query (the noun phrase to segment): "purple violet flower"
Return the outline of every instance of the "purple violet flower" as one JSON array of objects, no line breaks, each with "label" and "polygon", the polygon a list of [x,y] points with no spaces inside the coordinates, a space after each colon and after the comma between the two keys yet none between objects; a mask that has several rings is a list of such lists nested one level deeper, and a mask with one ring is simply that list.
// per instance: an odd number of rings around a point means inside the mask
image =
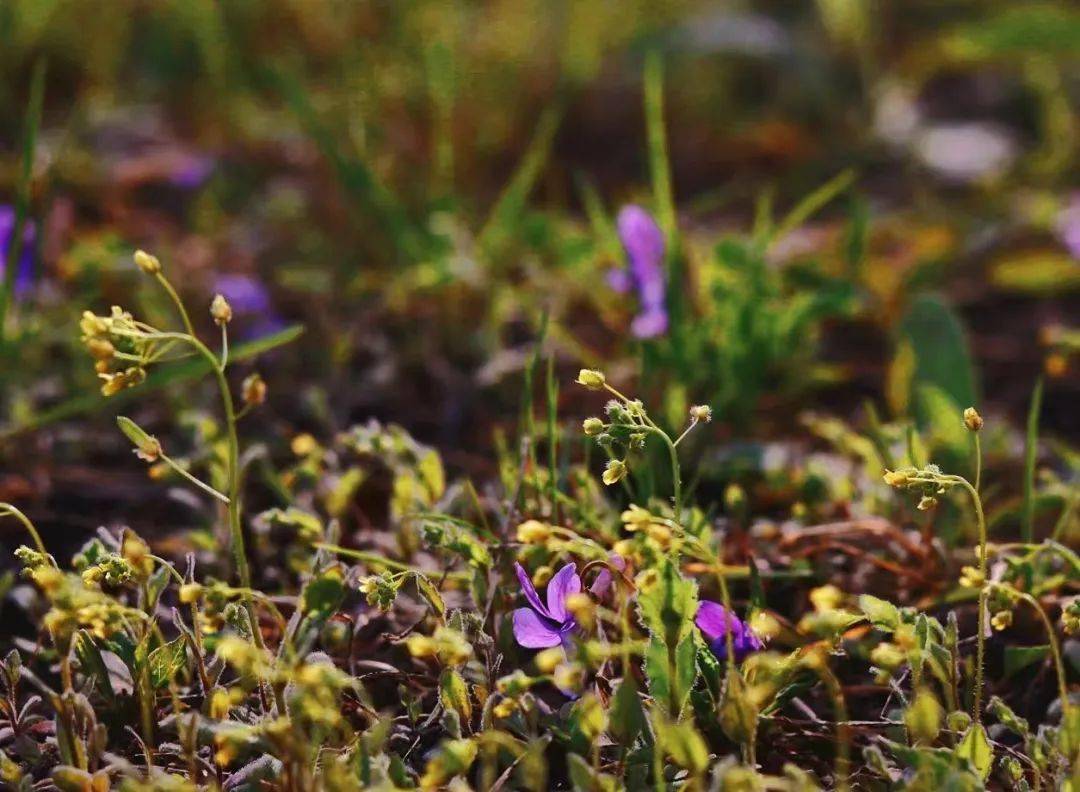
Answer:
[{"label": "purple violet flower", "polygon": [[574,562],[563,566],[551,579],[547,587],[547,605],[542,602],[528,574],[520,564],[515,563],[515,570],[529,607],[516,609],[513,614],[513,630],[515,638],[522,647],[533,649],[546,648],[562,645],[566,648],[570,642],[570,636],[577,627],[577,622],[567,610],[565,604],[568,597],[581,591],[582,583]]},{"label": "purple violet flower", "polygon": [[1074,259],[1080,260],[1080,193],[1074,193],[1065,207],[1059,212],[1057,220],[1057,234],[1059,239]]},{"label": "purple violet flower", "polygon": [[633,289],[637,292],[640,309],[631,326],[631,332],[638,338],[653,338],[666,332],[668,325],[668,317],[665,305],[666,286],[664,268],[665,241],[662,231],[648,212],[636,205],[627,205],[621,209],[617,218],[617,231],[628,261],[628,268],[611,271],[608,276],[609,285],[618,293],[626,293]]},{"label": "purple violet flower", "polygon": [[727,652],[727,631],[731,629],[733,648],[736,662],[740,662],[746,655],[763,648],[763,643],[747,624],[718,603],[706,600],[701,600],[695,618],[695,623],[708,642],[711,649],[718,658],[725,659]]},{"label": "purple violet flower", "polygon": [[[31,288],[33,284],[33,249],[36,236],[35,228],[32,222],[28,220],[24,225],[23,244],[16,266],[16,272],[14,290],[16,296],[25,295]],[[16,220],[16,213],[14,207],[7,205],[0,205],[0,278],[4,272],[10,247],[13,242]]]},{"label": "purple violet flower", "polygon": [[270,335],[284,328],[285,324],[273,308],[270,292],[263,283],[254,277],[242,274],[226,274],[218,277],[213,285],[215,293],[221,294],[228,302],[237,316],[242,319],[243,323],[236,335],[242,340],[252,340]]}]

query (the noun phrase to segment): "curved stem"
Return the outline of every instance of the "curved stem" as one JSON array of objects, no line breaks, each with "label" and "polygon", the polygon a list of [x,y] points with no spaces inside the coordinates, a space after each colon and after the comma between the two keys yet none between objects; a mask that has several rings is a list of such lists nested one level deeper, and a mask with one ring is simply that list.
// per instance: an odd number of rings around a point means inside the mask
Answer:
[{"label": "curved stem", "polygon": [[189,316],[183,303],[172,285],[162,272],[158,272],[155,276],[159,283],[166,292],[178,310],[184,325],[185,331],[193,338],[197,337]]},{"label": "curved stem", "polygon": [[1060,646],[1057,635],[1052,622],[1041,605],[1035,597],[1028,593],[1017,590],[1010,586],[1009,590],[1027,603],[1036,611],[1046,630],[1055,666],[1063,715],[1062,722],[1066,724],[1070,722],[1068,715],[1071,705],[1068,692],[1067,679]]},{"label": "curved stem", "polygon": [[16,517],[24,526],[30,535],[38,552],[51,561],[41,536],[32,522],[23,512],[14,506],[8,503],[0,503],[0,516],[9,515]]}]

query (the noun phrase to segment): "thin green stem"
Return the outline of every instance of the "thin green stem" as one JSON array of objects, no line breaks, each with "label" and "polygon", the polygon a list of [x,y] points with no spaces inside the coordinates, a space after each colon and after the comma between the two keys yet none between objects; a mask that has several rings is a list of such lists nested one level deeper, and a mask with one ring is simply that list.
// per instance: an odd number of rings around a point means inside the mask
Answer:
[{"label": "thin green stem", "polygon": [[163,453],[159,457],[172,469],[188,481],[219,500],[226,504],[230,504],[230,498],[199,479],[185,469],[167,455]]},{"label": "thin green stem", "polygon": [[227,325],[224,323],[221,324],[221,334],[222,338],[221,345],[222,348],[220,360],[220,368],[223,372],[227,366],[229,350],[227,330]]},{"label": "thin green stem", "polygon": [[1069,713],[1071,706],[1068,690],[1066,673],[1059,641],[1053,623],[1037,599],[1029,593],[1020,591],[1011,586],[1001,586],[1027,603],[1036,611],[1045,628],[1054,662],[1063,714],[1062,723],[1070,723]]},{"label": "thin green stem", "polygon": [[20,510],[14,506],[8,503],[0,503],[0,516],[10,515],[16,517],[24,526],[30,535],[38,552],[47,558],[55,567],[55,562],[53,562],[47,551],[42,538],[30,519]]},{"label": "thin green stem", "polygon": [[159,283],[166,292],[176,307],[183,322],[186,333],[193,338],[197,337],[193,326],[187,311],[179,296],[170,282],[162,272],[158,272],[155,276]]},{"label": "thin green stem", "polygon": [[974,461],[975,465],[974,488],[977,492],[980,490],[982,467],[982,458],[980,437],[978,432],[973,432],[975,459]]},{"label": "thin green stem", "polygon": [[981,722],[981,716],[985,651],[985,627],[987,612],[987,591],[985,584],[988,569],[987,534],[986,522],[980,497],[976,488],[962,476],[950,477],[967,489],[972,499],[976,513],[978,528],[978,567],[984,586],[979,595],[978,604],[976,643],[976,675],[973,695],[972,718],[977,723]]}]

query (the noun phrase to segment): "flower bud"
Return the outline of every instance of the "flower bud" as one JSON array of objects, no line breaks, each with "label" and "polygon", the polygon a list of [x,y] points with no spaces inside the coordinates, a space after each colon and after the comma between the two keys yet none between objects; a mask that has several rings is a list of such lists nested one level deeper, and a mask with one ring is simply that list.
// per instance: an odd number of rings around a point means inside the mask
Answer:
[{"label": "flower bud", "polygon": [[689,413],[692,420],[696,422],[710,422],[712,419],[712,411],[710,406],[706,405],[695,405],[690,408]]},{"label": "flower bud", "polygon": [[528,520],[517,527],[517,537],[518,541],[526,544],[543,544],[551,535],[551,526],[536,520]]},{"label": "flower bud", "polygon": [[153,275],[160,273],[162,268],[160,262],[156,256],[147,253],[141,249],[134,252],[134,260],[139,269],[146,274]]},{"label": "flower bud", "polygon": [[537,669],[544,674],[551,674],[559,664],[563,662],[566,658],[566,652],[559,646],[545,649],[537,654],[534,659]]},{"label": "flower bud", "polygon": [[565,603],[566,609],[586,632],[592,632],[595,627],[595,613],[596,607],[594,602],[588,594],[580,592],[567,596]]},{"label": "flower bud", "polygon": [[970,566],[964,566],[961,570],[961,575],[959,579],[960,586],[968,588],[981,589],[984,585],[986,581],[985,576],[980,570]]},{"label": "flower bud", "polygon": [[903,487],[908,483],[909,475],[906,471],[886,471],[883,477],[885,483],[894,487]]},{"label": "flower bud", "polygon": [[917,505],[917,509],[921,511],[927,511],[932,509],[938,504],[938,500],[931,496],[923,496]]},{"label": "flower bud", "polygon": [[620,460],[610,460],[607,464],[604,472],[602,478],[604,484],[609,486],[614,484],[621,480],[626,476],[628,469],[624,461]]},{"label": "flower bud", "polygon": [[984,424],[984,420],[974,407],[967,407],[963,413],[963,419],[965,427],[970,431],[975,432],[980,431]]},{"label": "flower bud", "polygon": [[583,421],[583,431],[587,436],[594,437],[602,433],[604,429],[604,423],[599,417],[589,417]]},{"label": "flower bud", "polygon": [[198,583],[186,583],[180,587],[179,596],[181,603],[190,604],[197,602],[202,598],[204,591],[204,587]]},{"label": "flower bud", "polygon": [[263,404],[266,400],[267,394],[267,385],[261,376],[257,373],[253,373],[244,379],[242,385],[242,396],[244,404],[250,406],[255,406]]},{"label": "flower bud", "polygon": [[555,668],[552,676],[554,684],[561,690],[570,694],[578,694],[583,690],[586,676],[585,668],[580,663],[572,662],[564,662]]},{"label": "flower bud", "polygon": [[604,374],[598,370],[586,369],[581,369],[576,382],[592,390],[599,390],[603,388],[606,383],[606,378]]},{"label": "flower bud", "polygon": [[101,338],[91,338],[86,341],[86,347],[92,357],[98,361],[106,361],[111,360],[114,356],[116,351],[114,346],[109,340]]},{"label": "flower bud", "polygon": [[230,322],[233,316],[232,308],[222,294],[218,294],[213,298],[210,309],[210,313],[217,325],[222,326]]}]

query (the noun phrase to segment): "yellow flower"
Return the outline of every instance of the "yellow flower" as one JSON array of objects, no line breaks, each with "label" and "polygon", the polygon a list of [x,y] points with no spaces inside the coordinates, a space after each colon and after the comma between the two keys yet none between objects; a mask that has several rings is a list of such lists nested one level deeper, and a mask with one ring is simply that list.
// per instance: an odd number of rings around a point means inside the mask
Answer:
[{"label": "yellow flower", "polygon": [[604,374],[598,370],[586,369],[581,369],[576,382],[592,390],[599,390],[603,388],[606,383],[606,378]]},{"label": "yellow flower", "polygon": [[543,544],[551,535],[551,527],[548,525],[537,520],[528,520],[517,527],[517,540],[525,544]]},{"label": "yellow flower", "polygon": [[614,484],[621,480],[626,476],[628,469],[624,461],[620,460],[609,460],[602,476],[603,483],[609,486]]}]

